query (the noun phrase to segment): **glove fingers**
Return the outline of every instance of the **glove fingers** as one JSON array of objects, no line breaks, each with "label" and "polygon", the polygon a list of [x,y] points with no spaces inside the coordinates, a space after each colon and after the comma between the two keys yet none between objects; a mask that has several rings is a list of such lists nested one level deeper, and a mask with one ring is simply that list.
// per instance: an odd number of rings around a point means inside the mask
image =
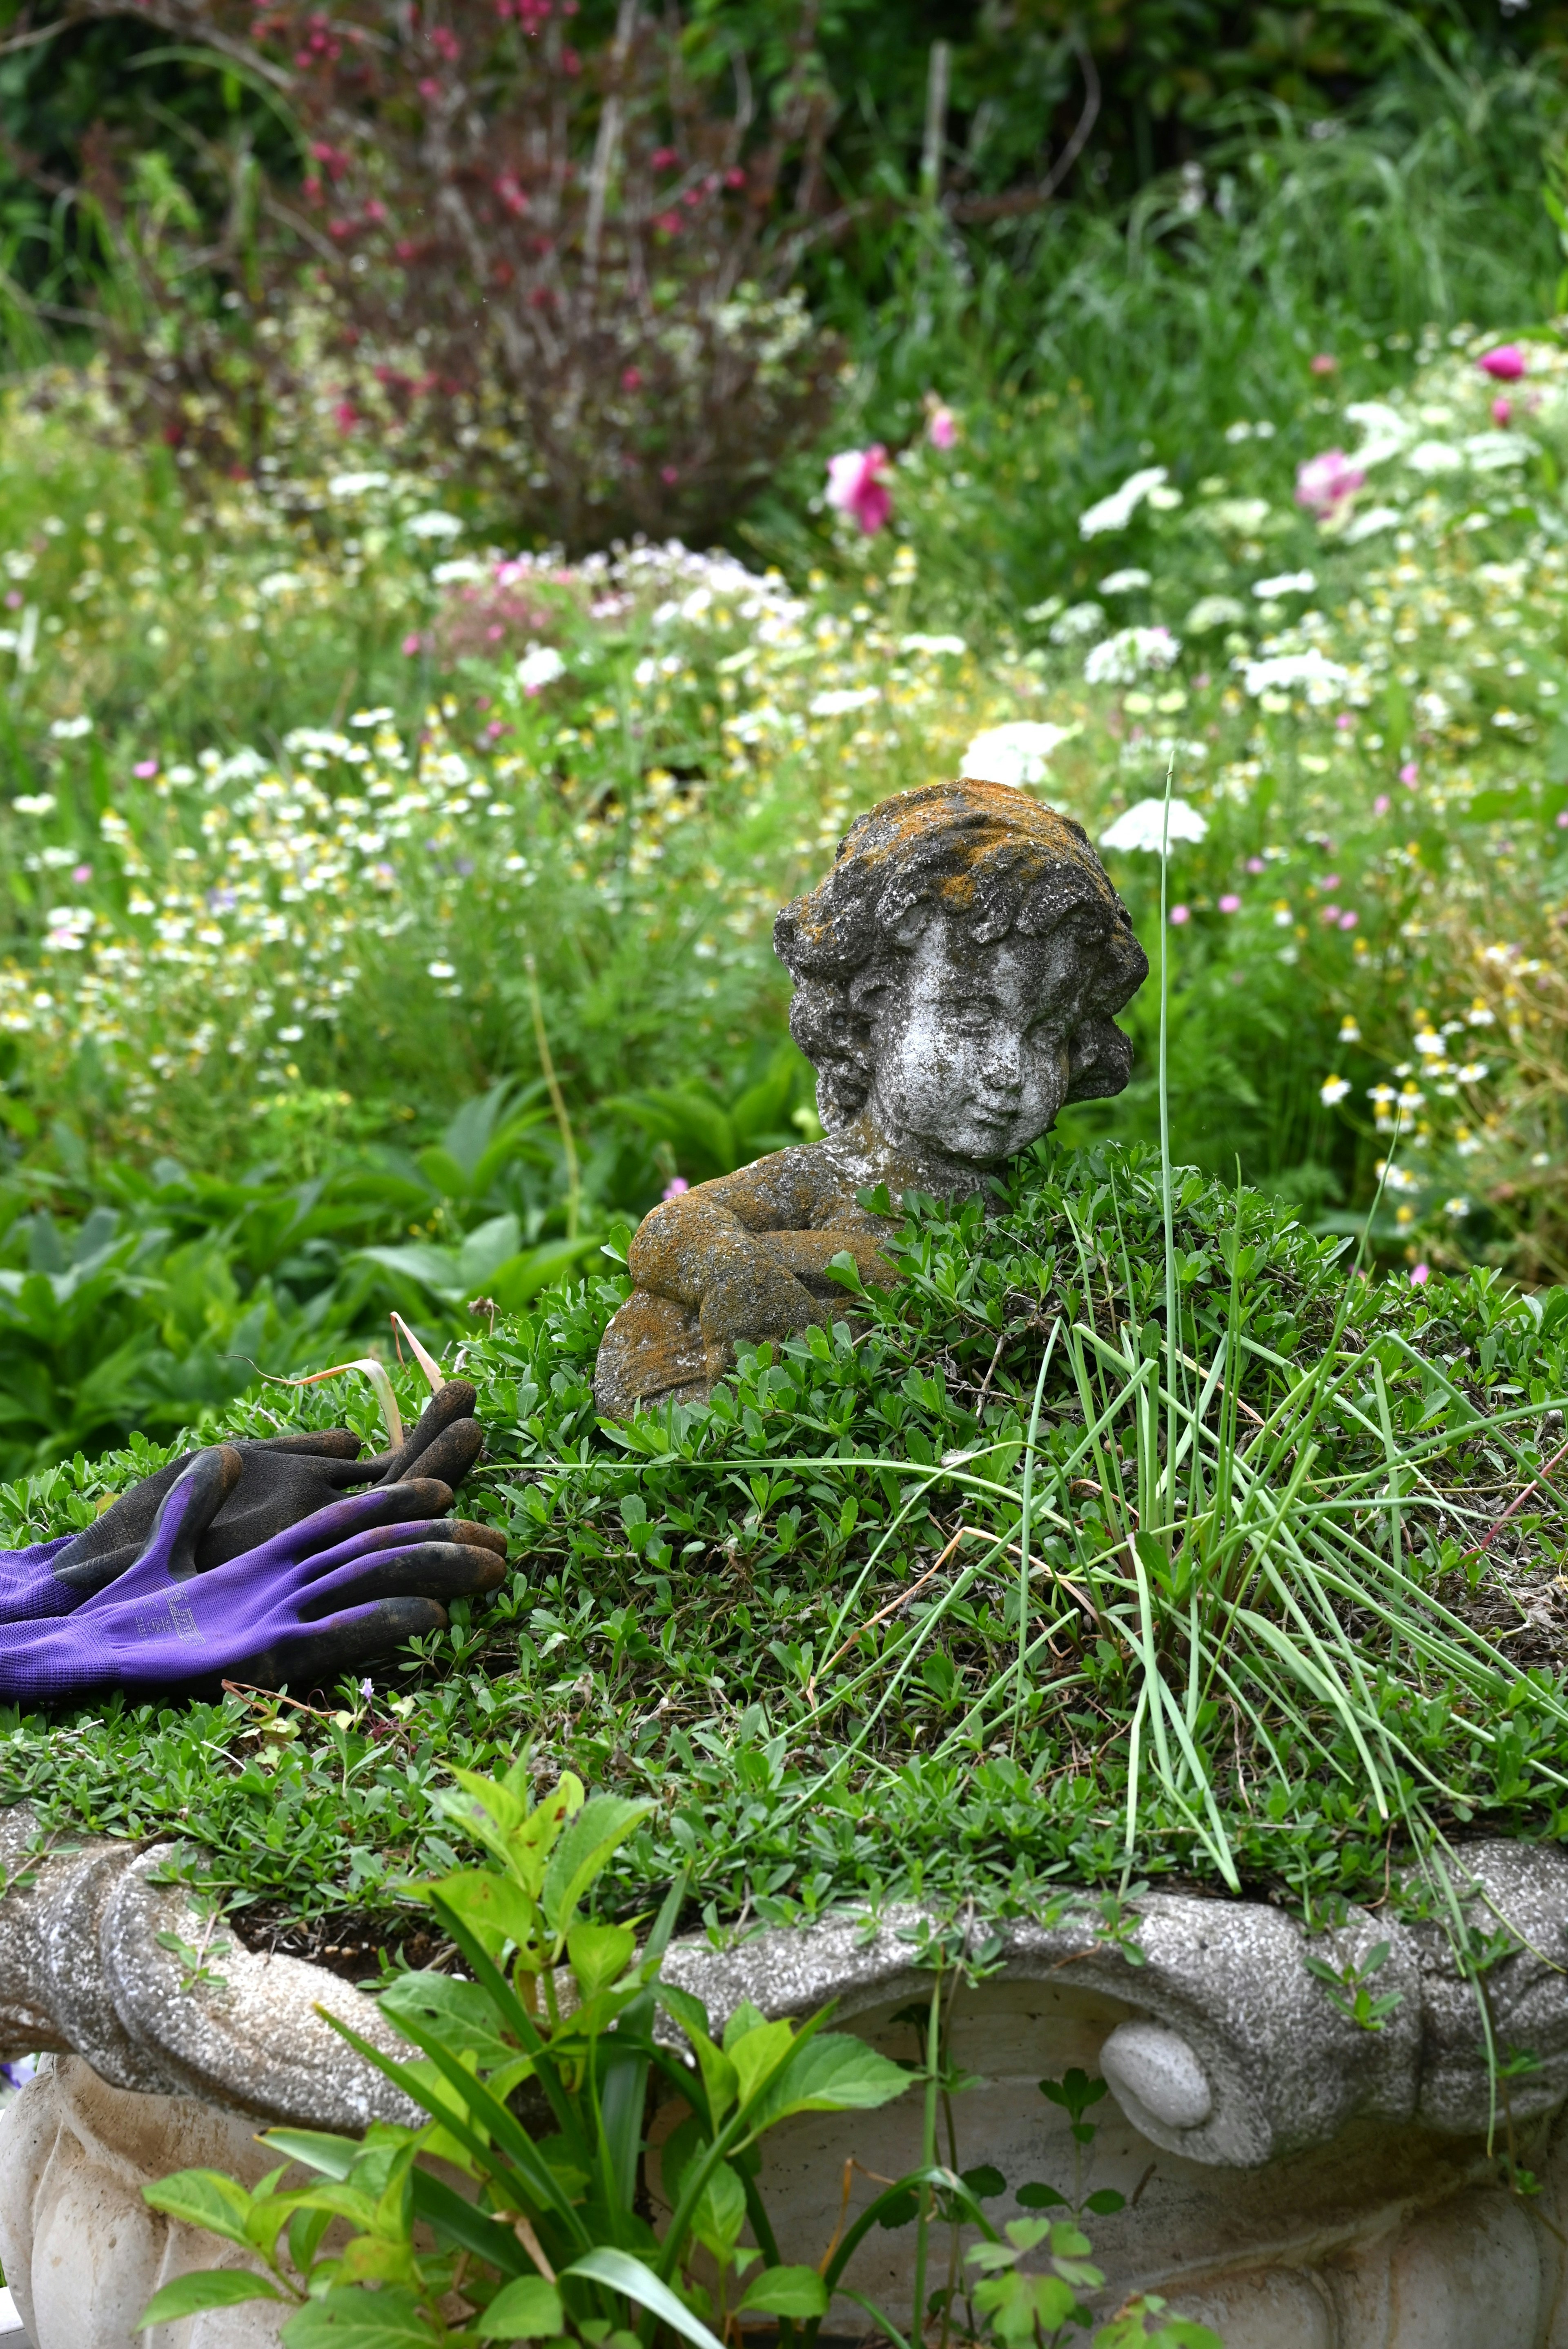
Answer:
[{"label": "glove fingers", "polygon": [[193,1455],[188,1453],[134,1485],[59,1553],[52,1567],[57,1577],[84,1598],[102,1588],[128,1569],[140,1554],[163,1500],[191,1464]]},{"label": "glove fingers", "polygon": [[244,1439],[241,1449],[266,1453],[282,1452],[347,1462],[356,1460],[363,1449],[361,1440],[347,1428],[333,1428],[320,1431],[284,1431],[271,1438]]},{"label": "glove fingers", "polygon": [[141,1554],[144,1558],[156,1554],[161,1568],[176,1581],[185,1580],[196,1573],[196,1545],[238,1483],[245,1466],[242,1454],[232,1444],[222,1444],[198,1454],[161,1503]]},{"label": "glove fingers", "polygon": [[405,1464],[400,1474],[417,1473],[420,1476],[435,1476],[456,1489],[478,1458],[483,1444],[483,1432],[475,1418],[464,1417],[444,1427],[414,1460]]},{"label": "glove fingers", "polygon": [[266,1545],[265,1568],[313,1560],[355,1537],[378,1527],[446,1518],[453,1498],[449,1486],[438,1480],[416,1478],[346,1497],[319,1509]]},{"label": "glove fingers", "polygon": [[383,1479],[389,1482],[414,1473],[416,1464],[438,1436],[456,1421],[472,1418],[477,1402],[477,1389],[468,1381],[450,1380],[433,1396],[416,1426],[404,1444],[379,1456],[377,1469]]},{"label": "glove fingers", "polygon": [[407,1640],[445,1628],[448,1620],[444,1609],[433,1599],[418,1597],[387,1599],[353,1610],[310,1630],[277,1640],[265,1651],[234,1667],[232,1676],[261,1689],[275,1690],[284,1685],[301,1690],[330,1686],[341,1678],[360,1673],[366,1665],[402,1646]]},{"label": "glove fingers", "polygon": [[304,1579],[308,1587],[319,1586],[328,1575],[359,1559],[391,1550],[407,1549],[422,1541],[460,1545],[504,1560],[508,1554],[506,1541],[492,1528],[464,1520],[445,1517],[432,1520],[396,1522],[360,1532],[301,1562],[309,1571]]},{"label": "glove fingers", "polygon": [[363,1600],[426,1597],[446,1601],[495,1588],[505,1578],[505,1563],[490,1549],[470,1548],[456,1543],[428,1540],[346,1564],[314,1587],[298,1610],[302,1621],[319,1621],[352,1599]]}]

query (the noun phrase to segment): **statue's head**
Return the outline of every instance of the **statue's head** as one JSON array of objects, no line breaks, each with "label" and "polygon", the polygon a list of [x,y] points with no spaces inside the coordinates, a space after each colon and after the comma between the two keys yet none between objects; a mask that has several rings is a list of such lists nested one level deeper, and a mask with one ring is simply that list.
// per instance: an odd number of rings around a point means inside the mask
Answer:
[{"label": "statue's head", "polygon": [[1080,825],[1009,786],[965,781],[903,792],[861,816],[846,836],[827,878],[777,916],[774,947],[795,980],[790,1031],[818,1071],[818,1111],[830,1132],[865,1113],[890,1143],[916,1143],[948,1158],[985,1166],[1007,1158],[1047,1131],[1063,1102],[1113,1095],[1127,1084],[1132,1047],[1111,1018],[1134,994],[1150,968],[1124,907]]}]

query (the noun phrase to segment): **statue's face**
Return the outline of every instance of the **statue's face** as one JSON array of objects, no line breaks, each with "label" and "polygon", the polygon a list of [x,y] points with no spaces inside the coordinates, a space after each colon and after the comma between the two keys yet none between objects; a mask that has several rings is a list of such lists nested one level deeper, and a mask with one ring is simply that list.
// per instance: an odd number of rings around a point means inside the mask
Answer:
[{"label": "statue's face", "polygon": [[997,1163],[1027,1146],[1049,1127],[1068,1092],[1068,1040],[1077,1012],[1078,948],[1069,927],[1038,937],[1012,936],[986,946],[976,945],[962,924],[932,915],[902,968],[880,991],[872,1022],[875,1072],[867,1108],[889,1142],[913,1141],[947,1158],[982,1165]]}]

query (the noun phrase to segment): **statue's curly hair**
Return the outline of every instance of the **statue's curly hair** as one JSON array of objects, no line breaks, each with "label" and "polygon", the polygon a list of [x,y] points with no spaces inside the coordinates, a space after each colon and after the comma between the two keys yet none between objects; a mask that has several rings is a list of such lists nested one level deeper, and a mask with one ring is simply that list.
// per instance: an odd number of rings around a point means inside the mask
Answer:
[{"label": "statue's curly hair", "polygon": [[1014,788],[966,780],[919,788],[892,796],[860,818],[841,843],[832,870],[816,888],[782,909],[774,922],[774,947],[796,983],[789,1020],[793,1037],[818,1071],[818,1112],[829,1130],[852,1120],[869,1093],[873,1008],[867,976],[911,951],[910,917],[923,902],[963,923],[978,944],[990,943],[1016,931],[1035,936],[1069,924],[1080,943],[1084,975],[1078,1020],[1069,1040],[1070,1102],[1102,1097],[1122,1091],[1130,1071],[1131,1042],[1112,1020],[1148,975],[1149,964],[1122,905],[1081,825]]}]

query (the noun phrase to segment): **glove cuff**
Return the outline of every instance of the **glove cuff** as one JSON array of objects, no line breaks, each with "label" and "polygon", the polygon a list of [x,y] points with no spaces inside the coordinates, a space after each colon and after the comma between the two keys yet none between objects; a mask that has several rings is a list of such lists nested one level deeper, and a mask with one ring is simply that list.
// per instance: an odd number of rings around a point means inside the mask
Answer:
[{"label": "glove cuff", "polygon": [[71,1700],[114,1682],[118,1676],[115,1655],[98,1632],[77,1623],[53,1621],[0,1625],[0,1698],[24,1705]]}]

